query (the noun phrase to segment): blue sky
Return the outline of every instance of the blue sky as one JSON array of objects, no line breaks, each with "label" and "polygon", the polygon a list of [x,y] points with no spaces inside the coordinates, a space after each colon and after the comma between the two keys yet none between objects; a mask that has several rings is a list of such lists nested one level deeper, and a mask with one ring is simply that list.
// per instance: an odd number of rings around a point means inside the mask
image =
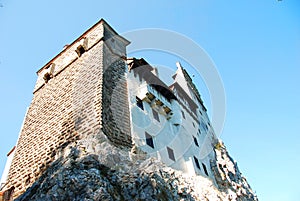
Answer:
[{"label": "blue sky", "polygon": [[[233,158],[237,161],[241,171],[257,194],[260,200],[280,201],[284,200],[293,201],[299,200],[300,192],[298,185],[300,177],[297,171],[300,165],[299,149],[300,133],[300,15],[300,2],[296,0],[240,1],[168,1],[164,2],[156,1],[147,2],[135,1],[56,1],[32,1],[0,0],[0,86],[1,93],[0,114],[0,174],[4,167],[7,153],[15,144],[26,110],[31,101],[33,88],[36,80],[36,71],[62,50],[64,45],[70,43],[101,18],[105,19],[120,34],[131,30],[147,28],[160,28],[175,31],[192,39],[206,51],[214,62],[223,81],[226,94],[226,117],[224,129],[221,137]],[[151,63],[159,64],[175,68],[176,58],[164,53],[159,54],[147,51],[138,53],[132,56],[143,56]],[[206,88],[202,86],[201,81],[197,80],[205,104],[211,113],[209,93]]]}]

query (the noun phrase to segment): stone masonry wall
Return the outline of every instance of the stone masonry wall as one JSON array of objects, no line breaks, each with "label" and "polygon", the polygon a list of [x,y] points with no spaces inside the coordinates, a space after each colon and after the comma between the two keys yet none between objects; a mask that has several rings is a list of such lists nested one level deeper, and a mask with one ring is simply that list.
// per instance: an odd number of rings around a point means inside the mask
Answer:
[{"label": "stone masonry wall", "polygon": [[[80,56],[74,57],[74,51],[69,52],[76,49],[76,43],[53,61],[60,70],[56,70],[55,75],[48,82],[42,83],[43,79],[43,73],[39,72],[39,76],[32,101],[27,113],[22,131],[18,141],[16,151],[9,173],[7,183],[4,189],[6,199],[18,197],[39,178],[51,163],[62,156],[64,152],[64,148],[71,144],[77,143],[79,139],[83,139],[90,135],[99,134],[102,127],[104,132],[113,143],[127,147],[131,147],[130,129],[127,92],[127,85],[124,74],[126,68],[125,63],[121,60],[116,60],[109,57],[117,57],[111,52],[111,48],[107,48],[103,39],[103,29],[105,22],[99,24],[86,35],[94,37],[88,41],[95,41],[89,44],[89,48]],[[119,108],[110,109],[110,106],[118,100],[116,99],[122,99],[119,103]],[[123,45],[121,49],[125,49],[126,44]]]},{"label": "stone masonry wall", "polygon": [[107,64],[108,66],[105,65],[105,68],[103,80],[102,109],[103,123],[103,131],[108,137],[115,145],[120,145],[130,147],[132,146],[131,134],[130,125],[129,107],[127,89],[127,83],[125,77],[126,66],[124,61],[119,58],[115,58],[110,54],[108,48],[104,47],[104,57],[114,58],[115,59]]}]

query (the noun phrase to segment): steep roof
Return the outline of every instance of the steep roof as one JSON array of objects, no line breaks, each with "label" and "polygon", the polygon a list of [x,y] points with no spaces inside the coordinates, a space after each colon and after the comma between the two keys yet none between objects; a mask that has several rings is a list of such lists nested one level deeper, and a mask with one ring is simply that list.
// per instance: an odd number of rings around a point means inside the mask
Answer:
[{"label": "steep roof", "polygon": [[165,83],[158,77],[151,72],[151,71],[155,69],[146,61],[142,58],[141,59],[131,58],[127,58],[127,62],[129,70],[134,72],[134,74],[138,74],[140,78],[143,78],[148,84],[154,88],[169,101],[172,99],[178,100],[177,99],[176,97],[173,93]]},{"label": "steep roof", "polygon": [[[203,108],[206,112],[206,109],[203,102],[201,98],[201,96],[196,86],[193,82],[192,79],[186,70],[186,69],[183,68],[179,62],[176,63],[178,69],[174,75],[171,77],[175,80],[178,75],[179,74],[183,74],[183,77],[188,87],[190,88],[197,99],[203,107]],[[184,91],[183,87],[179,84],[178,87],[175,83],[177,82],[176,82],[169,87],[174,87],[174,86],[178,88],[179,85],[181,89],[179,90]],[[190,97],[189,98],[185,98],[190,102],[189,100],[193,100]],[[188,96],[188,95],[185,91],[185,95]],[[187,91],[187,88],[186,89]]]}]

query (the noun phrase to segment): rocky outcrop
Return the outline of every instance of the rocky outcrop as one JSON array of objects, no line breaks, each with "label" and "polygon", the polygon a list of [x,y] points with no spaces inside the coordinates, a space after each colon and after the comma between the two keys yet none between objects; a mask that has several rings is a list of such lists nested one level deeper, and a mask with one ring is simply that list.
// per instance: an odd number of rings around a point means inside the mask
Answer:
[{"label": "rocky outcrop", "polygon": [[244,178],[238,168],[237,164],[230,156],[226,148],[220,140],[215,146],[215,150],[216,160],[211,161],[211,166],[215,176],[217,184],[219,189],[227,194],[227,198],[230,200],[258,200],[255,194],[248,183],[245,177]]},{"label": "rocky outcrop", "polygon": [[[132,150],[122,149],[111,145],[104,134],[99,134],[80,141],[76,144],[69,145],[64,152],[59,155],[57,160],[50,165],[46,171],[24,194],[17,198],[18,201],[33,200],[120,200],[211,200],[255,200],[255,197],[246,181],[241,176],[234,163],[233,169],[221,167],[220,165],[228,164],[232,163],[225,149],[216,151],[218,159],[221,157],[222,161],[214,166],[216,174],[220,177],[217,181],[219,189],[208,179],[201,176],[191,177],[180,172],[167,167],[154,158],[148,158],[146,154],[134,147]],[[238,191],[236,185],[241,185],[245,192],[241,191],[243,196],[237,194]]]}]

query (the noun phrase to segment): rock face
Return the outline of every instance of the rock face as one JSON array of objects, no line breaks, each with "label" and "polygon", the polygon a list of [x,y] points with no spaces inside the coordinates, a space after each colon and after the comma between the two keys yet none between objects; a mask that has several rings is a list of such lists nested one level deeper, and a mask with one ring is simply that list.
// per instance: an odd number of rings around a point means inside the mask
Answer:
[{"label": "rock face", "polygon": [[215,146],[216,160],[211,162],[211,166],[215,176],[218,187],[221,191],[226,192],[229,200],[258,200],[256,196],[247,181],[245,177],[243,177],[237,166],[237,163],[231,158],[226,149],[226,148],[222,142],[220,142]]},{"label": "rock face", "polygon": [[226,151],[225,147],[217,147],[216,152],[218,160],[214,166],[214,171],[217,177],[217,182],[219,187],[217,187],[208,179],[201,176],[190,177],[180,172],[167,167],[154,158],[148,158],[146,154],[136,148],[128,149],[121,149],[111,144],[105,135],[101,133],[80,141],[76,144],[69,145],[59,157],[33,185],[22,195],[17,198],[18,201],[33,200],[130,200],[214,200],[257,200],[246,180],[242,177],[235,164]]}]

